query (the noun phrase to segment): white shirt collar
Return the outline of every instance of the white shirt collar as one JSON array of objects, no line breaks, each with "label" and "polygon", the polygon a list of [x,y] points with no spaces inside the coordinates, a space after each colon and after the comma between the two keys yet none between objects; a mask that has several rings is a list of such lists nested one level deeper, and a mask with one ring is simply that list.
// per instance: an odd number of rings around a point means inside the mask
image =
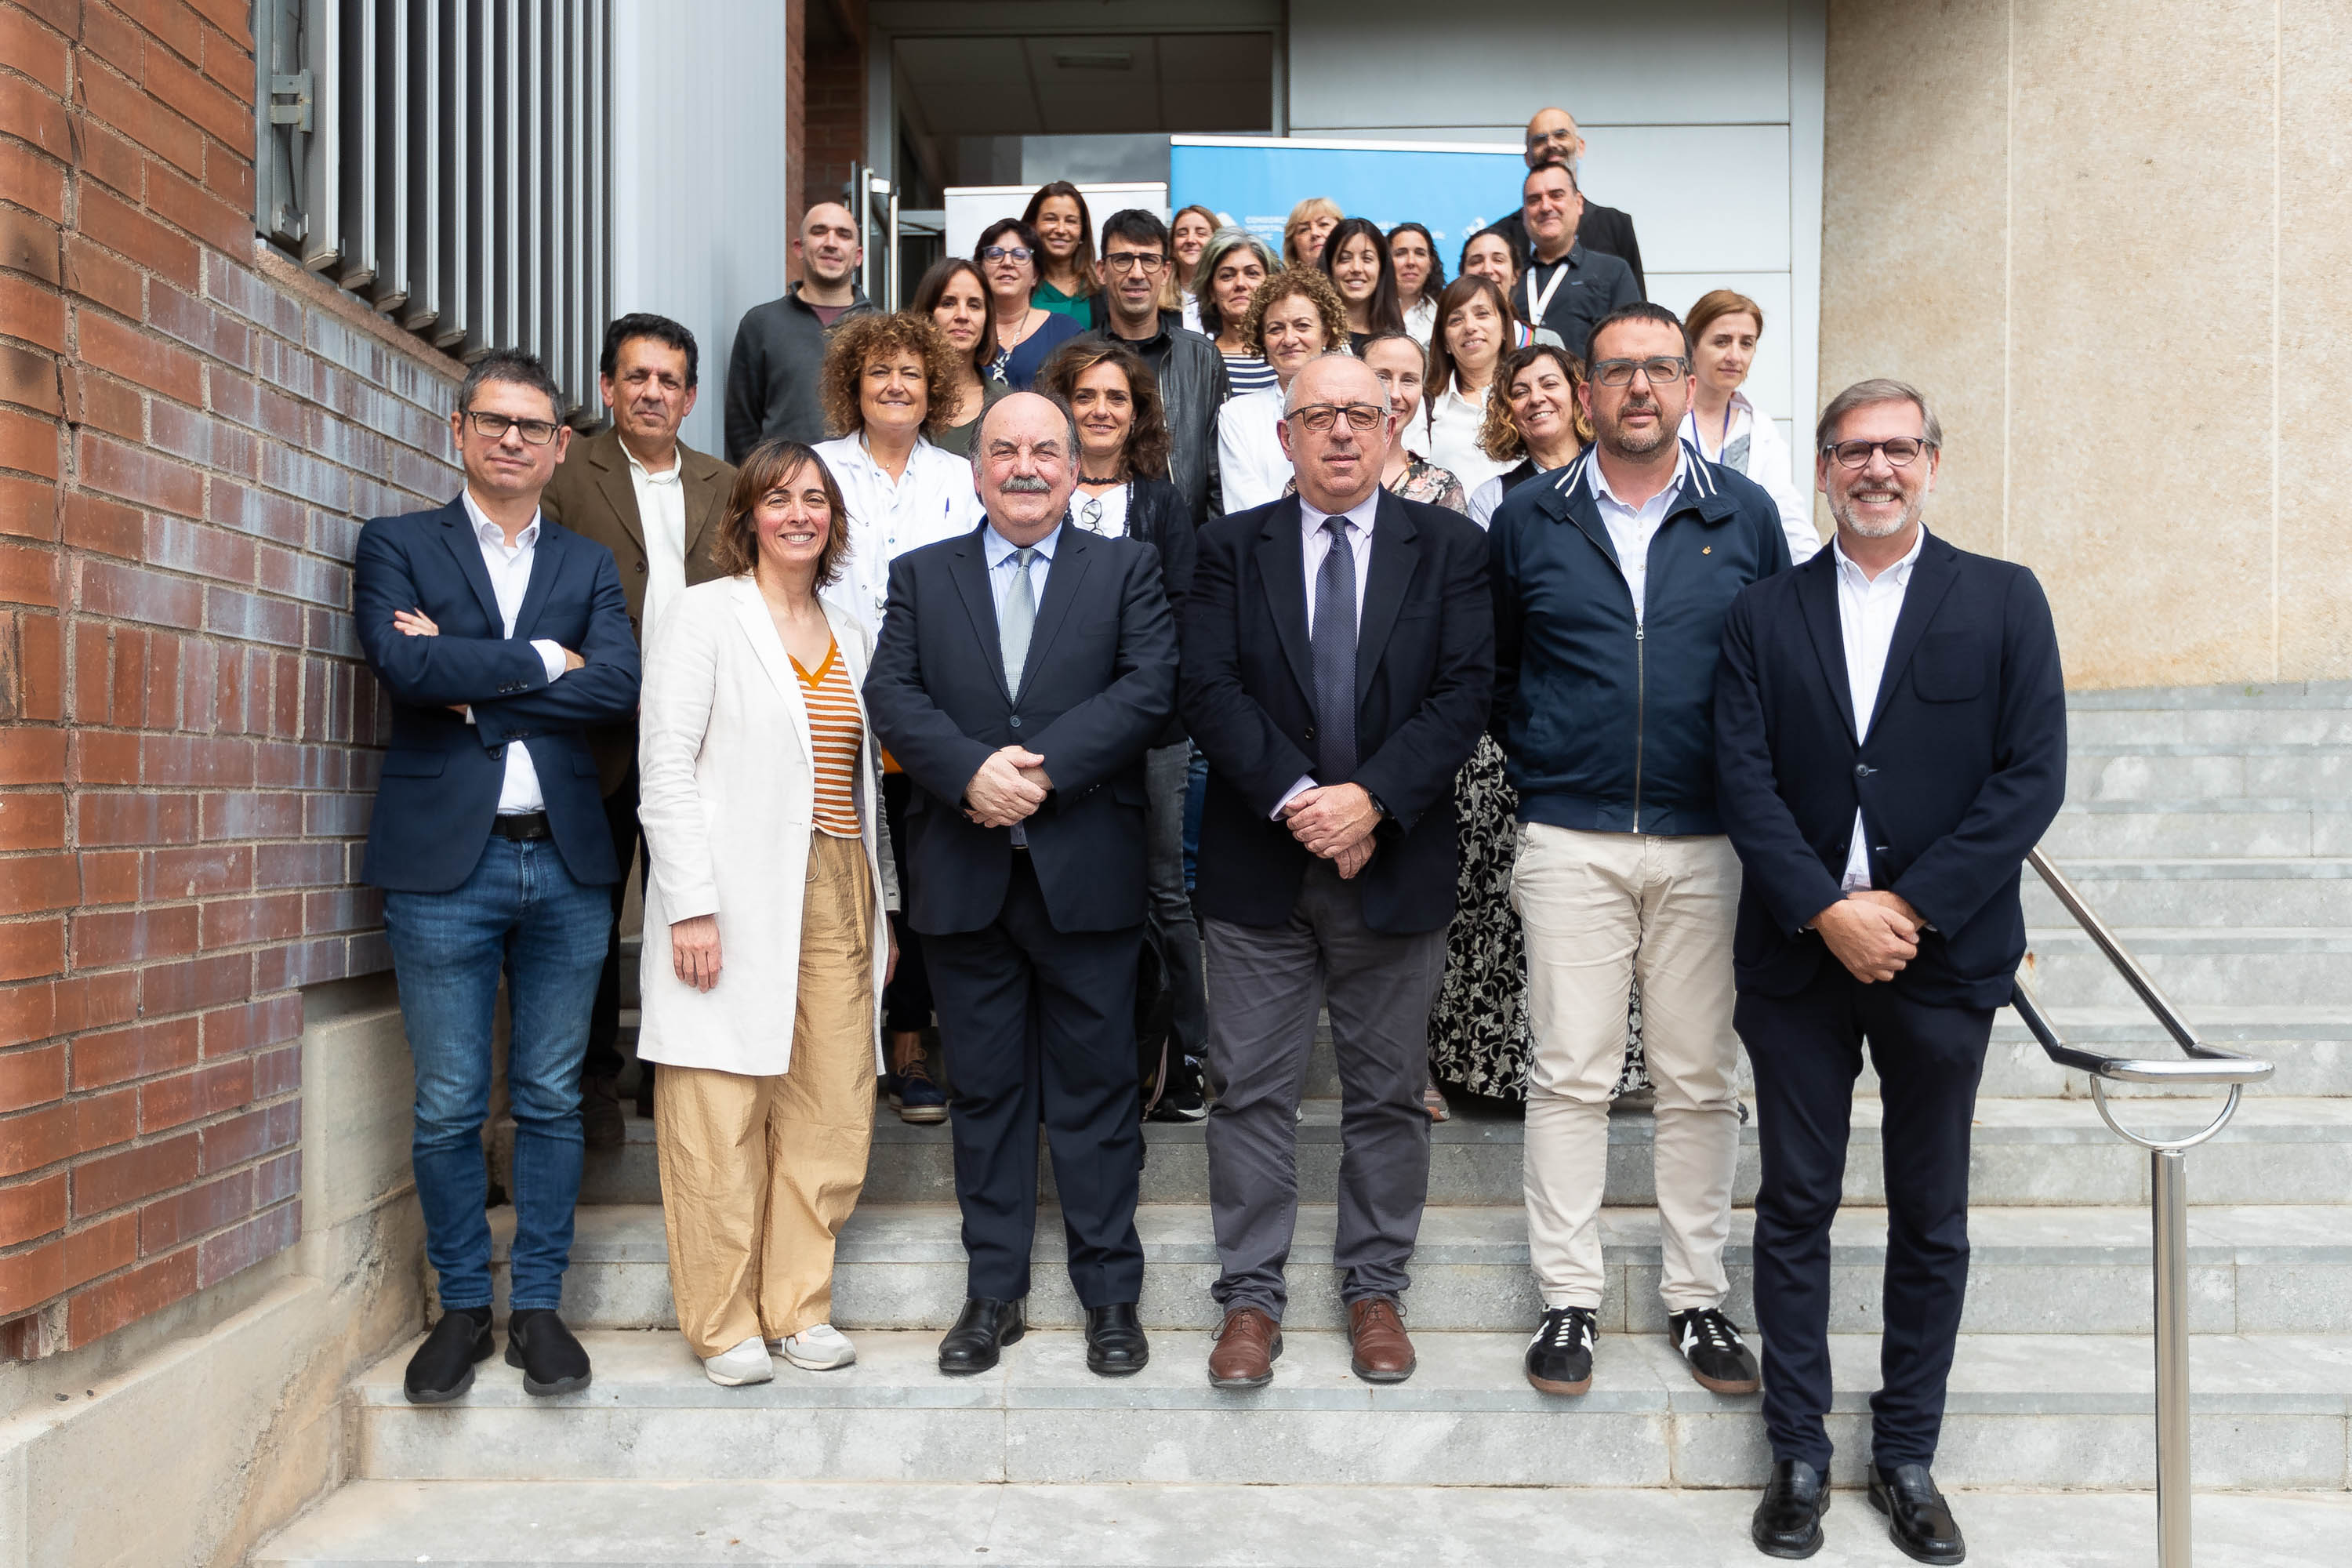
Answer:
[{"label": "white shirt collar", "polygon": [[[1589,481],[1596,500],[1603,500],[1626,511],[1637,513],[1644,510],[1621,499],[1609,484],[1596,448],[1588,465]],[[1688,476],[1690,452],[1687,444],[1681,441],[1676,432],[1677,461],[1672,480],[1645,506],[1659,507],[1663,501],[1668,503],[1685,484]]]},{"label": "white shirt collar", "polygon": [[1843,550],[1842,537],[1833,535],[1832,545],[1837,572],[1842,580],[1858,588],[1869,586],[1874,583],[1889,583],[1898,586],[1905,584],[1922,552],[1928,531],[1922,521],[1913,544],[1905,555],[1873,579]]},{"label": "white shirt collar", "polygon": [[1299,496],[1303,531],[1310,536],[1322,529],[1326,519],[1336,514],[1345,516],[1353,529],[1369,536],[1372,531],[1381,490],[1377,485],[1368,495],[1344,513],[1337,514],[1325,512],[1307,500],[1303,494]]},{"label": "white shirt collar", "polygon": [[[467,489],[461,491],[461,498],[478,539],[485,544],[493,544],[503,550],[509,549],[503,530],[485,513]],[[541,531],[541,515],[535,508],[531,522],[520,534],[512,549],[519,550],[534,546]]]},{"label": "white shirt collar", "polygon": [[682,449],[674,447],[672,461],[667,470],[656,471],[648,468],[623,441],[621,447],[632,469],[648,482],[658,484],[680,482],[682,478]]}]

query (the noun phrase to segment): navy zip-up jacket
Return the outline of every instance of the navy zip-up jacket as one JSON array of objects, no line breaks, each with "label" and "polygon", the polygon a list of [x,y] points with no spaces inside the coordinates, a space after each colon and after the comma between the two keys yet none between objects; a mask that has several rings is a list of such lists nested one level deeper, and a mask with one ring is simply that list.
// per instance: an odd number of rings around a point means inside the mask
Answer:
[{"label": "navy zip-up jacket", "polygon": [[1488,529],[1497,658],[1491,727],[1504,750],[1522,820],[1577,830],[1675,835],[1719,834],[1713,733],[1713,691],[1726,610],[1740,590],[1791,563],[1775,504],[1761,488],[1735,471],[1709,462],[1685,442],[1685,477],[1649,548],[1644,613],[1637,621],[1631,594],[1590,481],[1592,449],[1561,469],[1517,486],[1496,510]]}]

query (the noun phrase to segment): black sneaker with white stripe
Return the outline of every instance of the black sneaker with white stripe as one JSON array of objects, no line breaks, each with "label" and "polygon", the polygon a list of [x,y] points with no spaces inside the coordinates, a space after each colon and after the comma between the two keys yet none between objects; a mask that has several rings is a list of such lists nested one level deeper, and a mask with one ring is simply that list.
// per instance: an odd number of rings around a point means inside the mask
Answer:
[{"label": "black sneaker with white stripe", "polygon": [[1758,1393],[1761,1385],[1758,1363],[1731,1321],[1718,1309],[1691,1309],[1670,1315],[1670,1336],[1698,1384],[1717,1393],[1736,1394]]},{"label": "black sneaker with white stripe", "polygon": [[1547,1309],[1524,1356],[1526,1374],[1532,1386],[1544,1393],[1573,1395],[1585,1394],[1591,1385],[1596,1316],[1592,1310],[1572,1307]]}]

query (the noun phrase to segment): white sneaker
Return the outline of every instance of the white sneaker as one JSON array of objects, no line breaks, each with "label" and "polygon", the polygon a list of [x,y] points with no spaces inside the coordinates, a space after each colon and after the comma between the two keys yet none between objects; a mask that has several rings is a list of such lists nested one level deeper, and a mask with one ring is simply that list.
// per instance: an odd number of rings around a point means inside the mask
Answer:
[{"label": "white sneaker", "polygon": [[754,1337],[746,1340],[719,1354],[704,1358],[705,1373],[711,1382],[721,1386],[739,1386],[769,1382],[773,1374],[767,1345],[763,1340]]},{"label": "white sneaker", "polygon": [[776,1342],[776,1349],[791,1363],[804,1370],[824,1371],[845,1367],[855,1363],[856,1352],[853,1343],[829,1323],[822,1323]]}]

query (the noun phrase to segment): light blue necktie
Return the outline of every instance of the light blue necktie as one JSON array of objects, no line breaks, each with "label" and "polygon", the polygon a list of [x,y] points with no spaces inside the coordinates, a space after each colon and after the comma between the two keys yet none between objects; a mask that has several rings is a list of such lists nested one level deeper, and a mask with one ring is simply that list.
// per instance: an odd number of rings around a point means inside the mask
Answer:
[{"label": "light blue necktie", "polygon": [[1035,553],[1034,547],[1019,547],[1013,552],[1014,577],[1007,595],[1000,626],[1000,642],[1008,691],[1017,699],[1031,638],[1037,609],[1029,567]]}]

